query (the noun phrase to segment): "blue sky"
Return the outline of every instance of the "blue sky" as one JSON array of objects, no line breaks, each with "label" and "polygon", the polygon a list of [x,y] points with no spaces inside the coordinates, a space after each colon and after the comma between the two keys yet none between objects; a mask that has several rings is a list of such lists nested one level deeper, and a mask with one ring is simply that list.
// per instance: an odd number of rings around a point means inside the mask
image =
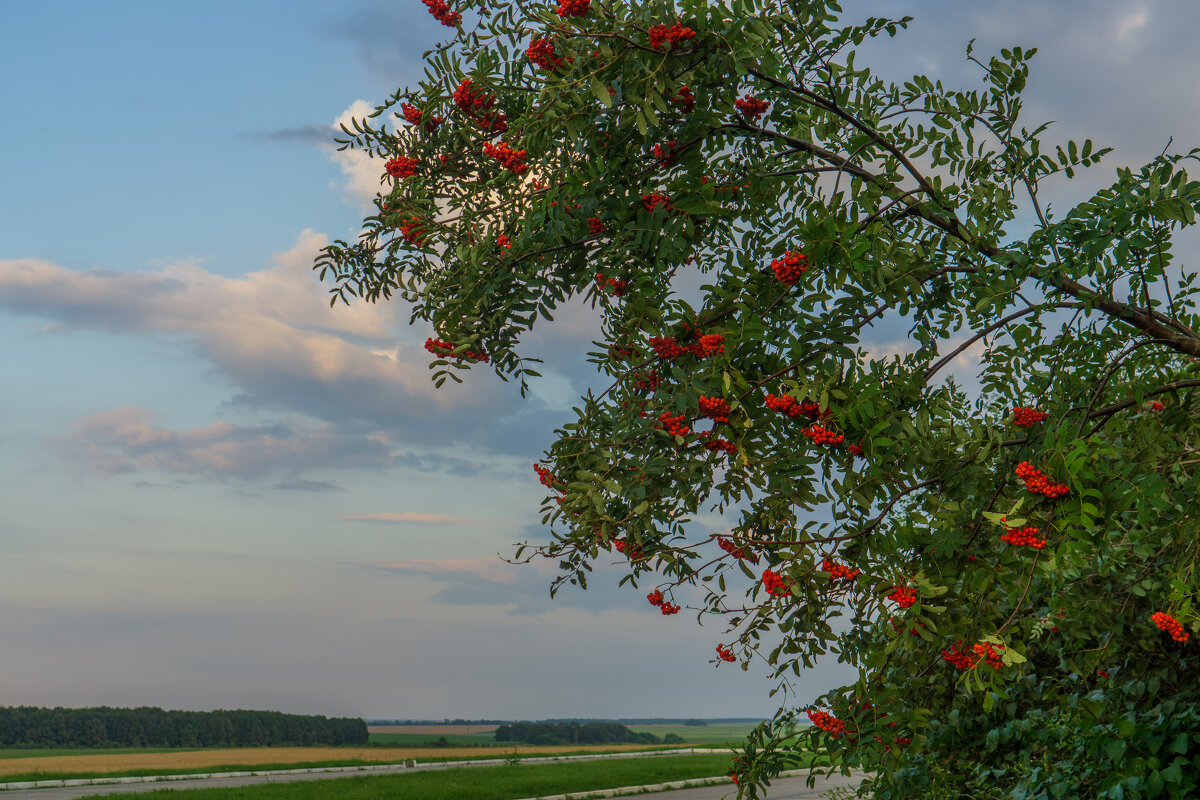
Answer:
[{"label": "blue sky", "polygon": [[[430,331],[409,326],[401,305],[330,309],[309,265],[325,241],[354,235],[380,166],[331,149],[331,126],[421,77],[420,54],[446,34],[418,2],[5,3],[0,51],[0,363],[7,392],[0,393],[0,642],[3,704],[269,708],[325,714],[405,717],[768,716],[778,704],[763,668],[712,667],[721,628],[658,615],[639,591],[615,589],[617,572],[601,573],[590,590],[548,599],[548,566],[509,567],[500,560],[518,539],[537,538],[540,488],[530,468],[588,378],[581,355],[594,330],[587,313],[569,314],[529,342],[553,367],[531,401],[480,370],[465,385],[432,389],[421,344]],[[1059,138],[1087,136],[1118,149],[1093,175],[1051,192],[1062,204],[1078,199],[1124,164],[1141,164],[1174,138],[1177,149],[1200,145],[1200,101],[1192,85],[1200,63],[1194,43],[1200,9],[1194,2],[911,2],[847,4],[867,13],[915,14],[912,32],[867,50],[875,65],[894,78],[922,70],[956,84],[974,79],[962,49],[975,36],[980,54],[1010,45],[1039,46],[1026,108],[1031,120],[1056,119]],[[801,701],[841,682],[837,665],[822,665],[799,682]],[[903,331],[882,329],[880,347],[903,349]]]}]

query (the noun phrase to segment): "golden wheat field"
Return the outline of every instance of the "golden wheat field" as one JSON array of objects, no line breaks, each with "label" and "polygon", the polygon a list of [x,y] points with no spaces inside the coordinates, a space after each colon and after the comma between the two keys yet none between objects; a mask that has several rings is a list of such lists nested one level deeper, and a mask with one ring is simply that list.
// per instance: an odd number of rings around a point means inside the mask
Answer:
[{"label": "golden wheat field", "polygon": [[[265,747],[198,750],[160,753],[132,753],[54,756],[0,759],[0,776],[38,772],[49,773],[74,773],[96,775],[137,770],[195,770],[200,773],[214,766],[254,766],[354,760],[373,763],[398,763],[407,759],[459,757],[500,758],[512,752],[513,748],[481,750],[477,747],[410,748],[298,747]],[[645,745],[547,746],[540,747],[515,745],[517,753],[620,752],[649,749]]]}]

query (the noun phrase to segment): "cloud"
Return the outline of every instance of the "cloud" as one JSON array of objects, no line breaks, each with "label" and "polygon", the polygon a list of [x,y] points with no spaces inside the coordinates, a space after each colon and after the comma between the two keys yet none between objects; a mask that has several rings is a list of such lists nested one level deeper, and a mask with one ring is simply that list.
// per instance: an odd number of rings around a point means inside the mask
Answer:
[{"label": "cloud", "polygon": [[481,579],[490,583],[511,585],[518,581],[518,568],[503,561],[498,557],[490,558],[467,558],[432,560],[420,559],[370,564],[373,569],[404,573],[428,575],[453,581],[465,579],[472,580]]},{"label": "cloud", "polygon": [[302,126],[254,132],[245,135],[249,138],[267,142],[287,144],[296,144],[312,146],[331,146],[335,138],[342,133],[336,126],[310,123]]},{"label": "cloud", "polygon": [[274,485],[271,489],[282,491],[323,492],[339,492],[346,490],[335,483],[327,481],[318,481],[302,479],[293,480],[280,482]]},{"label": "cloud", "polygon": [[[103,474],[127,473],[149,468],[166,472],[213,477],[246,477],[279,472],[292,473],[312,465],[327,467],[380,467],[390,465],[391,458],[387,447],[369,438],[347,436],[326,425],[304,425],[284,423],[268,426],[240,427],[223,420],[179,432],[154,425],[154,413],[139,407],[125,407],[85,417],[73,423],[73,432],[54,441],[71,460],[83,460]],[[314,481],[293,482],[289,488],[320,486]]]},{"label": "cloud", "polygon": [[[645,600],[643,591],[619,585],[619,581],[627,572],[614,564],[617,557],[601,554],[589,576],[587,590],[569,584],[561,587],[554,599],[550,595],[550,584],[557,573],[553,559],[537,559],[528,563],[511,564],[499,558],[409,559],[363,565],[374,571],[421,577],[441,585],[429,598],[435,603],[460,606],[508,607],[510,616],[541,615],[565,607],[581,609],[591,614],[632,609],[649,614],[658,614]],[[676,603],[695,603],[703,596],[702,590],[677,586],[673,591]]]},{"label": "cloud", "polygon": [[403,523],[448,524],[476,524],[477,521],[469,518],[437,513],[405,512],[382,512],[378,513],[351,514],[335,517],[337,521],[398,524]]},{"label": "cloud", "polygon": [[[499,451],[529,455],[561,418],[544,403],[518,401],[516,389],[502,383],[486,368],[474,368],[464,383],[434,387],[422,343],[430,329],[405,329],[408,306],[399,300],[377,304],[361,302],[331,308],[310,266],[327,238],[305,229],[291,248],[275,257],[271,267],[228,278],[188,263],[145,272],[81,271],[34,259],[0,260],[0,311],[50,319],[52,333],[100,332],[158,337],[193,348],[238,388],[225,409],[229,415],[245,410],[281,415],[300,415],[332,425],[323,434],[347,436],[350,450],[375,453],[381,449],[419,469],[453,469],[465,474],[478,470],[480,454]],[[109,473],[128,469],[133,459],[101,446],[89,460]],[[204,434],[231,438],[256,433],[213,429]],[[424,455],[422,449],[443,451],[448,444],[460,448],[451,456]],[[202,433],[176,431],[176,440],[194,442]],[[89,436],[101,422],[118,424],[102,415],[88,423]],[[316,434],[299,423],[286,423],[311,439]],[[378,448],[361,441],[372,437],[380,441]]]},{"label": "cloud", "polygon": [[[384,173],[383,161],[370,156],[367,151],[356,149],[339,150],[331,142],[322,146],[329,158],[341,169],[344,180],[343,185],[331,187],[342,191],[347,202],[365,211],[372,209],[374,200],[381,190],[381,179]],[[339,127],[344,124],[353,131],[352,119],[364,119],[376,109],[366,101],[359,99],[355,101],[337,117],[333,127],[343,136]],[[379,127],[378,121],[372,121],[372,127]]]}]

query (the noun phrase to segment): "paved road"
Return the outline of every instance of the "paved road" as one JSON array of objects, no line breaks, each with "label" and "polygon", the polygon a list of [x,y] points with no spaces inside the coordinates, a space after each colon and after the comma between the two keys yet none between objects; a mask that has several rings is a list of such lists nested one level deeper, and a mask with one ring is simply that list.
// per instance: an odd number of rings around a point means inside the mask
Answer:
[{"label": "paved road", "polygon": [[[832,788],[857,786],[861,780],[861,776],[846,777],[838,775],[827,778],[818,778],[815,787],[811,789],[806,785],[806,777],[787,777],[774,780],[766,795],[769,800],[815,800],[821,797],[823,792]],[[730,783],[712,786],[668,791],[654,794],[654,800],[721,800],[721,798],[736,799],[736,790]]]},{"label": "paved road", "polygon": [[[345,778],[345,774],[309,773],[305,774],[188,780],[184,782],[44,788],[0,792],[0,800],[74,800],[78,798],[102,796],[122,792],[142,792],[164,790],[185,790],[191,788],[231,787],[302,780],[325,780]],[[773,782],[768,794],[769,800],[817,800],[823,791],[831,788],[858,785],[859,777],[846,778],[841,775],[818,779],[815,789],[808,789],[805,777],[780,778]],[[655,800],[718,800],[735,797],[732,785],[722,784],[713,786],[668,791],[655,794]],[[187,800],[184,794],[179,800]]]}]

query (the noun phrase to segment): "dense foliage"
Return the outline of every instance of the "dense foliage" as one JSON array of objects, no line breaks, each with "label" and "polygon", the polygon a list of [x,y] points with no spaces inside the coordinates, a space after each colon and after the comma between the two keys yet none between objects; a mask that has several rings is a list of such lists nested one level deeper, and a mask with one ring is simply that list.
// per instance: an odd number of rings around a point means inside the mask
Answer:
[{"label": "dense foliage", "polygon": [[[1200,344],[1196,275],[1172,254],[1173,234],[1195,223],[1200,187],[1183,169],[1197,155],[1165,153],[1140,169],[1118,169],[1112,184],[1057,218],[1042,200],[1108,153],[1089,142],[1049,142],[1049,124],[1023,120],[1021,95],[1034,51],[1017,48],[977,58],[979,86],[959,90],[922,75],[894,85],[856,61],[854,48],[872,37],[901,35],[907,20],[871,19],[848,25],[832,0],[499,2],[425,2],[455,36],[427,55],[427,77],[346,130],[346,144],[380,157],[381,195],[359,241],[333,243],[316,264],[336,300],[403,298],[437,333],[428,342],[438,381],[484,365],[521,382],[537,374],[518,343],[538,319],[581,300],[600,310],[603,336],[590,356],[607,383],[585,397],[540,466],[552,541],[522,549],[560,562],[561,580],[585,585],[594,561],[617,559],[666,616],[681,611],[684,584],[707,594],[694,610],[727,623],[714,663],[765,660],[783,681],[828,653],[858,669],[858,680],[809,707],[785,708],[753,736],[735,771],[747,794],[796,758],[786,733],[796,720],[814,722],[802,738],[831,770],[860,767],[876,772],[863,788],[877,797],[1194,797],[1200,790],[1199,558]],[[713,510],[730,522],[714,532],[694,521]]]},{"label": "dense foliage", "polygon": [[[616,723],[597,722],[579,723],[545,723],[519,722],[498,727],[494,734],[496,740],[502,742],[517,742],[539,745],[626,743],[637,744],[655,744],[663,741],[651,733],[630,731],[626,726]],[[682,741],[679,737],[675,736],[675,740]]]},{"label": "dense foliage", "polygon": [[171,747],[317,745],[366,744],[368,739],[367,727],[361,719],[286,714],[272,711],[222,710],[209,712],[169,711],[154,707],[126,708],[97,707],[80,709],[25,707],[0,707],[0,747],[70,747],[74,748],[105,747]]}]

